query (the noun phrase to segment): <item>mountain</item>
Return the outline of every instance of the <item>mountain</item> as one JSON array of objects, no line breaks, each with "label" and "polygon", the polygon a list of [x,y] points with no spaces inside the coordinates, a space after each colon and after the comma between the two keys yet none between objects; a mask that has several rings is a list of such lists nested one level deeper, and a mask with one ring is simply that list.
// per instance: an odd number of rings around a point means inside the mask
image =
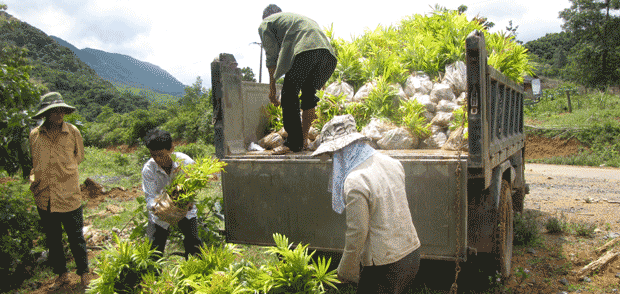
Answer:
[{"label": "mountain", "polygon": [[72,51],[83,61],[93,69],[101,77],[114,83],[119,83],[129,85],[138,88],[146,88],[161,93],[179,96],[183,95],[185,87],[181,82],[160,67],[147,62],[141,61],[126,55],[115,53],[111,53],[96,49],[89,48],[79,49],[68,42],[56,36],[49,36],[53,39],[60,45],[67,47]]},{"label": "mountain", "polygon": [[60,92],[67,103],[77,108],[77,114],[87,121],[94,121],[106,106],[110,108],[116,113],[126,113],[138,109],[148,109],[149,103],[147,93],[135,93],[117,89],[115,85],[99,76],[93,69],[84,62],[69,48],[61,45],[55,40],[51,38],[41,30],[17,19],[5,12],[0,10],[0,54],[5,47],[14,46],[27,49],[27,59],[32,68],[30,75],[30,80],[39,85],[44,93],[54,91]]}]

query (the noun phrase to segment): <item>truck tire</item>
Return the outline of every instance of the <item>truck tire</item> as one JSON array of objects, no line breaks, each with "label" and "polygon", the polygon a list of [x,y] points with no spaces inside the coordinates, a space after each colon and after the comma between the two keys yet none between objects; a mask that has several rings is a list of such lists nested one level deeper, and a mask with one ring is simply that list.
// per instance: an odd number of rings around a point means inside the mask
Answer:
[{"label": "truck tire", "polygon": [[523,211],[525,194],[526,194],[525,188],[517,188],[514,193],[512,201],[513,203],[513,207],[514,211],[522,213],[521,212]]},{"label": "truck tire", "polygon": [[497,215],[497,222],[495,244],[495,253],[496,267],[502,278],[507,279],[511,274],[511,267],[513,243],[514,234],[513,227],[513,203],[511,198],[512,190],[510,183],[503,179],[502,182],[500,193],[499,207]]}]

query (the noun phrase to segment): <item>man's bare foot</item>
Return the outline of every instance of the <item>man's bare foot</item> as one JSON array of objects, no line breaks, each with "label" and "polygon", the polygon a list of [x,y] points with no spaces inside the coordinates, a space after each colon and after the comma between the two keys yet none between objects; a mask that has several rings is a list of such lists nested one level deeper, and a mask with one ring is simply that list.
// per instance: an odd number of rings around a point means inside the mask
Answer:
[{"label": "man's bare foot", "polygon": [[49,290],[54,291],[55,291],[59,290],[62,286],[69,283],[68,272],[65,272],[57,277],[55,280],[53,285],[49,287]]}]

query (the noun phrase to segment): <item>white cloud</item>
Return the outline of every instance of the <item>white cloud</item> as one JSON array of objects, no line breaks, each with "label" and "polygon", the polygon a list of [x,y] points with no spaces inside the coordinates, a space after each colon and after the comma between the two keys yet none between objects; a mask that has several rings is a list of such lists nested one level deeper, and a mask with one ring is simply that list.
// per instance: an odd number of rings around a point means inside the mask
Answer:
[{"label": "white cloud", "polygon": [[[560,31],[561,22],[558,18],[558,12],[570,6],[568,0],[535,1],[531,0],[516,1],[484,0],[466,3],[460,0],[430,1],[413,1],[385,0],[373,3],[358,3],[354,5],[347,1],[320,0],[305,2],[285,0],[273,1],[205,1],[179,0],[171,2],[132,0],[5,0],[9,8],[8,12],[51,35],[56,35],[79,48],[90,47],[116,53],[126,54],[138,59],[157,65],[166,70],[186,85],[191,85],[199,75],[206,86],[210,84],[210,64],[221,53],[234,53],[240,68],[250,66],[258,77],[260,53],[257,46],[249,43],[260,42],[257,30],[261,20],[262,9],[274,1],[285,11],[297,12],[314,19],[323,27],[328,27],[333,23],[335,35],[349,41],[352,35],[360,36],[367,29],[373,30],[380,24],[384,25],[397,24],[402,18],[415,14],[426,14],[432,11],[432,7],[437,3],[450,9],[457,9],[462,3],[468,6],[467,15],[471,17],[479,14],[496,23],[495,30],[504,30],[510,19],[518,26],[518,40],[528,41],[541,37],[547,33]],[[263,68],[263,82],[267,82],[267,69]]]}]

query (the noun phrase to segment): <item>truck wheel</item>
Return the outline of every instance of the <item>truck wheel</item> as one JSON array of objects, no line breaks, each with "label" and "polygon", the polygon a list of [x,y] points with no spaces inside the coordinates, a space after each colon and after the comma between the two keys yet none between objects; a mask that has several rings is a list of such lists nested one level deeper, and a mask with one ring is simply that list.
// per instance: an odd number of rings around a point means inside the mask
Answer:
[{"label": "truck wheel", "polygon": [[514,211],[519,212],[523,212],[525,193],[526,195],[525,188],[517,188],[513,196],[512,203],[513,201],[513,207]]},{"label": "truck wheel", "polygon": [[512,190],[510,183],[503,179],[500,194],[499,207],[497,217],[497,222],[496,237],[495,241],[497,269],[500,273],[503,279],[507,279],[511,274],[511,269],[512,253],[514,232],[513,229],[513,209],[512,205],[513,203],[511,198]]}]

